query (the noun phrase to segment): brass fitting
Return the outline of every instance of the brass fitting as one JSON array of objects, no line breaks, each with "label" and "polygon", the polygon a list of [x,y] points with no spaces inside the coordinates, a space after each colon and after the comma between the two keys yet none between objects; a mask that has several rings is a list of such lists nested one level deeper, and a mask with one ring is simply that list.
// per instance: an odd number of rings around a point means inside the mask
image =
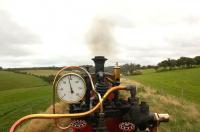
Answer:
[{"label": "brass fitting", "polygon": [[120,67],[118,66],[118,62],[116,62],[116,64],[114,68],[113,69],[114,80],[116,81],[120,81]]}]

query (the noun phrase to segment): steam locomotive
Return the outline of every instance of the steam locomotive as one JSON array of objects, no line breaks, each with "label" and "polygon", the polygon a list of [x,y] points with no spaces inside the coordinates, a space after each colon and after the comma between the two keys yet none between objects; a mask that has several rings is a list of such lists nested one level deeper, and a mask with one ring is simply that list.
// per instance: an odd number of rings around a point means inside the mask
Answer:
[{"label": "steam locomotive", "polygon": [[[95,67],[95,72],[91,73],[89,67],[79,67],[77,66],[65,67],[58,72],[54,80],[53,87],[53,114],[37,114],[29,115],[20,119],[11,127],[10,132],[14,132],[17,126],[18,126],[23,122],[27,120],[36,118],[43,119],[54,119],[57,127],[64,130],[71,129],[75,132],[134,132],[138,130],[149,132],[156,132],[158,125],[162,122],[169,122],[169,114],[163,114],[153,113],[149,111],[149,106],[145,101],[140,102],[136,95],[136,88],[134,85],[120,86],[120,68],[117,64],[113,69],[113,73],[108,73],[104,71],[104,64],[107,59],[103,56],[95,56],[92,60],[94,61]],[[69,113],[63,114],[57,114],[55,104],[57,99],[57,95],[61,101],[66,101],[69,105]],[[60,125],[58,119],[61,118],[70,118],[72,123],[65,127]],[[120,98],[120,90],[125,90],[130,93],[128,99]],[[73,72],[67,73],[61,76],[58,76],[67,69],[74,69],[82,71],[82,72],[78,74]]]}]

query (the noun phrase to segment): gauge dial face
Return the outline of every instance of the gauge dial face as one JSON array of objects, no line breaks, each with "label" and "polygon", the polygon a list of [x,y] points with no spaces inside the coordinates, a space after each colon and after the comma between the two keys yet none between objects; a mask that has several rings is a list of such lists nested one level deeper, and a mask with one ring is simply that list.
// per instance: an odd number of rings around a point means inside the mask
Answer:
[{"label": "gauge dial face", "polygon": [[58,96],[60,99],[69,103],[76,103],[80,101],[84,96],[86,91],[86,87],[84,79],[79,75],[74,73],[70,73],[66,74],[59,79],[57,85],[57,92]]}]

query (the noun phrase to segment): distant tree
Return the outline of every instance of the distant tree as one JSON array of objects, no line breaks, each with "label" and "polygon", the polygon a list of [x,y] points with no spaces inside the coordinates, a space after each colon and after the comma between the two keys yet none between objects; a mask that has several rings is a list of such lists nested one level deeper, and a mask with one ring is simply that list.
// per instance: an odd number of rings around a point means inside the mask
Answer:
[{"label": "distant tree", "polygon": [[163,60],[165,61],[162,61],[159,63],[158,64],[159,67],[163,67],[165,70],[169,65],[168,60]]},{"label": "distant tree", "polygon": [[141,69],[146,69],[147,67],[146,66],[142,66]]},{"label": "distant tree", "polygon": [[129,64],[125,64],[121,66],[121,70],[123,74],[127,75],[128,73]]},{"label": "distant tree", "polygon": [[196,56],[195,58],[194,56],[194,60],[196,65],[200,65],[200,56]]},{"label": "distant tree", "polygon": [[188,56],[186,66],[189,67],[193,67],[191,66],[195,65],[195,60],[193,58],[189,58]]},{"label": "distant tree", "polygon": [[170,69],[172,69],[177,65],[177,61],[174,59],[170,59],[170,57],[167,61],[167,65],[168,65]]},{"label": "distant tree", "polygon": [[127,74],[132,75],[136,72],[136,71],[143,68],[143,66],[142,68],[140,64],[129,63],[131,64],[125,64],[121,66],[120,65],[121,68],[121,72],[125,75],[129,75]]},{"label": "distant tree", "polygon": [[135,70],[135,65],[131,63],[130,65],[129,63],[129,70],[130,74],[133,74]]},{"label": "distant tree", "polygon": [[3,67],[0,66],[0,70],[3,70]]},{"label": "distant tree", "polygon": [[[159,68],[162,68],[167,69],[165,68],[174,69],[175,67],[182,68],[190,68],[194,66],[195,65],[200,65],[200,56],[197,56],[193,58],[187,57],[181,57],[178,59],[177,60],[168,58],[169,59],[165,60],[162,61],[157,64],[159,70]],[[157,69],[156,67],[155,69]]]},{"label": "distant tree", "polygon": [[136,70],[141,69],[141,65],[140,64],[136,64],[135,67]]},{"label": "distant tree", "polygon": [[181,59],[180,58],[176,60],[176,63],[177,67],[181,68],[183,65],[183,63]]},{"label": "distant tree", "polygon": [[193,67],[191,66],[195,64],[195,63],[194,59],[187,57],[180,57],[178,60],[178,65],[184,67]]},{"label": "distant tree", "polygon": [[159,68],[159,66],[154,66],[154,69],[157,71]]},{"label": "distant tree", "polygon": [[150,69],[155,67],[152,65],[147,65],[147,67],[145,68]]}]

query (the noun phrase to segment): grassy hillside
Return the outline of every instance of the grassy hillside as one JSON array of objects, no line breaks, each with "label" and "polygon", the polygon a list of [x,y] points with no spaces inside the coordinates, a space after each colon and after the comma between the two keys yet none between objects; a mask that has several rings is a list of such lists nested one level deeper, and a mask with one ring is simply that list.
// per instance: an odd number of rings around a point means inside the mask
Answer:
[{"label": "grassy hillside", "polygon": [[130,76],[129,78],[135,80],[136,80],[148,86],[150,86],[158,90],[158,92],[164,93],[168,93],[177,97],[180,98],[184,99],[200,104],[200,68],[194,68],[192,69],[177,70],[162,72],[153,72],[153,70],[147,70],[146,72],[145,70],[143,75],[134,76]]},{"label": "grassy hillside", "polygon": [[13,73],[14,72],[0,71],[0,91],[5,90],[15,89],[22,88],[28,88],[42,86],[49,85],[47,84],[49,83],[45,82],[39,78],[28,75]]},{"label": "grassy hillside", "polygon": [[51,103],[52,89],[50,85],[42,80],[36,77],[28,75],[20,74],[9,72],[1,71],[0,74],[0,118],[0,131],[3,132],[7,132],[11,125],[18,119],[28,114],[35,113],[37,113],[43,110],[48,107]]}]

